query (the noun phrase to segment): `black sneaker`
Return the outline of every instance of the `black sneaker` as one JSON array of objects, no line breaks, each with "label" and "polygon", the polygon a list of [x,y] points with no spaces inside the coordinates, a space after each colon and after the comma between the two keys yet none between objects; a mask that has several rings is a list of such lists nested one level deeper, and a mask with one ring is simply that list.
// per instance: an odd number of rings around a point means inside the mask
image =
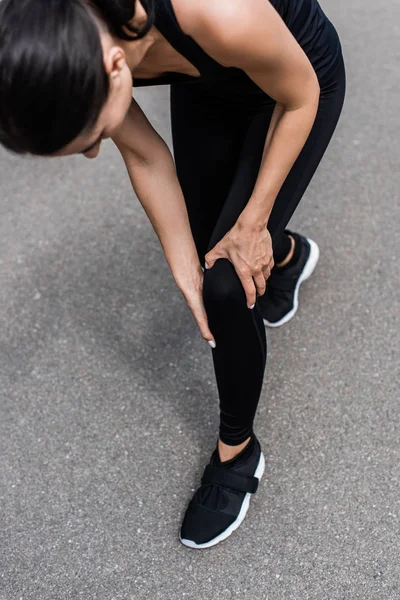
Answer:
[{"label": "black sneaker", "polygon": [[300,244],[300,254],[296,262],[292,265],[289,263],[280,269],[273,267],[270,276],[267,280],[265,293],[257,299],[263,318],[264,324],[270,327],[277,327],[289,321],[295,314],[298,308],[298,295],[300,284],[308,279],[314,270],[319,258],[319,247],[313,240],[285,229],[285,231],[294,237],[296,243]]},{"label": "black sneaker", "polygon": [[194,494],[188,505],[181,528],[179,538],[183,544],[192,548],[206,548],[214,545],[227,538],[242,522],[248,510],[251,495],[255,493],[264,470],[265,462],[258,439],[253,432],[252,438],[244,449],[232,459],[221,463],[217,446],[213,452],[209,463],[205,468],[201,481],[201,485]]}]

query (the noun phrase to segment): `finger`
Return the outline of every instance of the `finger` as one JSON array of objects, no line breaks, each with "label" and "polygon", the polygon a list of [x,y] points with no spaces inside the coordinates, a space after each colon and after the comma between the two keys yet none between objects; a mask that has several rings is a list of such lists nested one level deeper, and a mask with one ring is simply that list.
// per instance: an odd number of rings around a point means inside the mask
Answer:
[{"label": "finger", "polygon": [[269,265],[265,266],[264,266],[262,271],[264,279],[265,280],[267,280],[269,277],[271,273],[271,268],[270,270]]},{"label": "finger", "polygon": [[206,269],[211,268],[217,259],[225,257],[225,254],[224,249],[217,245],[215,247],[206,254],[204,256]]},{"label": "finger", "polygon": [[254,274],[253,275],[253,280],[254,280],[257,291],[258,296],[262,296],[265,292],[266,288],[265,277],[263,271],[258,272],[260,273]]},{"label": "finger", "polygon": [[253,308],[255,304],[256,300],[256,289],[252,275],[248,272],[242,273],[244,272],[237,272],[243,286],[246,296],[246,301],[248,308]]}]

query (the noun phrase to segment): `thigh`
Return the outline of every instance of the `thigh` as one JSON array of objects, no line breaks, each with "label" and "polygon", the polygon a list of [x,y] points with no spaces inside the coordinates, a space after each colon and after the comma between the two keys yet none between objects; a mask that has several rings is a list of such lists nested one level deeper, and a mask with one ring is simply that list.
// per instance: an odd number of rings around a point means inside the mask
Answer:
[{"label": "thigh", "polygon": [[212,234],[224,206],[236,172],[240,155],[247,132],[247,121],[245,106],[240,110],[230,102],[229,92],[224,93],[222,89],[217,89],[213,83],[191,82],[187,84],[171,84],[171,125],[174,155],[177,174],[185,199],[192,232],[200,262],[204,268],[204,257]]}]

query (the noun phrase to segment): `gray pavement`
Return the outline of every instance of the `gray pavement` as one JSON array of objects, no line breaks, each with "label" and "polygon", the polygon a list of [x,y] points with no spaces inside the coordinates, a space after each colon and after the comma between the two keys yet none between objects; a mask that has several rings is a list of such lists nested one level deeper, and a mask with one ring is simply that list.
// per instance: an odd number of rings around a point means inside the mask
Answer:
[{"label": "gray pavement", "polygon": [[[399,66],[400,5],[397,1],[322,0],[322,5],[341,35],[347,70],[348,90],[341,121],[320,166],[290,225],[319,243],[322,256],[313,277],[302,287],[298,315],[282,328],[268,331],[269,361],[255,426],[266,457],[266,473],[241,527],[223,543],[199,552],[182,546],[177,537],[182,516],[217,439],[218,403],[210,349],[201,337],[190,312],[174,282],[151,224],[133,193],[123,163],[111,141],[104,143],[100,156],[92,162],[80,157],[49,160],[17,158],[0,150],[0,299],[1,491],[0,600],[206,600],[398,600],[400,596],[400,428],[399,405],[400,159]],[[152,123],[170,144],[167,88],[138,89],[137,96]]]}]

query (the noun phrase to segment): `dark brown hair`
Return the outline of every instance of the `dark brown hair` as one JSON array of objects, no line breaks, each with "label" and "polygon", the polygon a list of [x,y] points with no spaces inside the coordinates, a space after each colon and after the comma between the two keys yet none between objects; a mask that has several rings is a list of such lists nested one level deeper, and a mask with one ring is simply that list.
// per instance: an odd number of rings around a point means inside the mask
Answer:
[{"label": "dark brown hair", "polygon": [[96,122],[109,93],[109,82],[104,67],[100,34],[92,10],[112,33],[121,39],[130,40],[142,38],[149,30],[154,22],[155,0],[141,0],[149,18],[140,30],[128,23],[134,16],[135,0],[0,0],[0,143],[10,151],[20,154],[48,155],[60,150],[82,132],[90,129]]}]

